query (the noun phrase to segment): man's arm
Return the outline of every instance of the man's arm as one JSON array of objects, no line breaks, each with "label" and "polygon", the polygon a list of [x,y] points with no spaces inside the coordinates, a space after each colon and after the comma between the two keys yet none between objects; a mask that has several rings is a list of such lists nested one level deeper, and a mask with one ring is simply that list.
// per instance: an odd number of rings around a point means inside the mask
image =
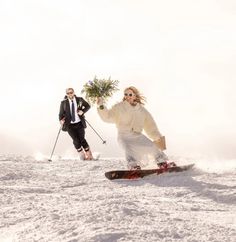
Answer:
[{"label": "man's arm", "polygon": [[83,113],[82,114],[86,113],[90,108],[90,107],[89,103],[85,101],[81,96],[79,99],[78,106],[78,110],[79,115],[81,115],[79,112],[82,111]]},{"label": "man's arm", "polygon": [[59,116],[59,121],[60,121],[65,118],[65,110],[64,105],[65,107],[65,103],[63,100],[60,105]]}]

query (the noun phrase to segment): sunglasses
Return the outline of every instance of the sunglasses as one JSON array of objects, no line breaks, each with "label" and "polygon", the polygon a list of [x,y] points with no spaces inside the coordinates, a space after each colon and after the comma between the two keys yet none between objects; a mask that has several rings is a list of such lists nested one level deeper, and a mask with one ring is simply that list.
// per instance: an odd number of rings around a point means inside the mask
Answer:
[{"label": "sunglasses", "polygon": [[124,96],[128,96],[132,97],[134,95],[131,93],[127,94],[129,93],[124,93]]},{"label": "sunglasses", "polygon": [[71,92],[67,92],[67,95],[72,94],[73,94],[72,90]]}]

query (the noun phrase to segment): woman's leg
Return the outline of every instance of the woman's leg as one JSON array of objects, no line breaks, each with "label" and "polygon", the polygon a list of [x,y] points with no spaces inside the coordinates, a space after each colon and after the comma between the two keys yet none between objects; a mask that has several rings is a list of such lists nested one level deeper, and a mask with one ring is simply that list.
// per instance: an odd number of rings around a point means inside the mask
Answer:
[{"label": "woman's leg", "polygon": [[126,153],[126,157],[127,165],[128,169],[132,170],[135,169],[141,169],[140,162],[136,161],[131,155]]}]

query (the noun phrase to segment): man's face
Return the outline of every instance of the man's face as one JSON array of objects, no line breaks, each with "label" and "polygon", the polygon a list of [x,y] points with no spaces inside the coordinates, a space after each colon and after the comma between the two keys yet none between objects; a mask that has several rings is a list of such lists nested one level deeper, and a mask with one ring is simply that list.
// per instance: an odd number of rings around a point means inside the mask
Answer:
[{"label": "man's face", "polygon": [[75,98],[74,97],[74,91],[72,89],[68,89],[66,93],[68,98],[71,99]]}]

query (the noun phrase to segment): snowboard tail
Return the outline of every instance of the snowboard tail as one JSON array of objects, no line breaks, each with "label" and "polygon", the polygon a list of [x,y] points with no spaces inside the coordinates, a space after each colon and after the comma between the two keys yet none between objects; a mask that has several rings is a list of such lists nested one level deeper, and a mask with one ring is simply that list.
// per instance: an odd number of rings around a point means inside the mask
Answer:
[{"label": "snowboard tail", "polygon": [[164,173],[176,172],[180,172],[185,171],[190,169],[195,165],[193,164],[188,164],[190,165],[176,166],[175,166],[167,168],[147,169],[145,170],[119,170],[109,171],[105,173],[106,178],[110,179],[108,180],[123,179],[135,179],[142,178],[146,176],[154,174],[158,175]]}]

